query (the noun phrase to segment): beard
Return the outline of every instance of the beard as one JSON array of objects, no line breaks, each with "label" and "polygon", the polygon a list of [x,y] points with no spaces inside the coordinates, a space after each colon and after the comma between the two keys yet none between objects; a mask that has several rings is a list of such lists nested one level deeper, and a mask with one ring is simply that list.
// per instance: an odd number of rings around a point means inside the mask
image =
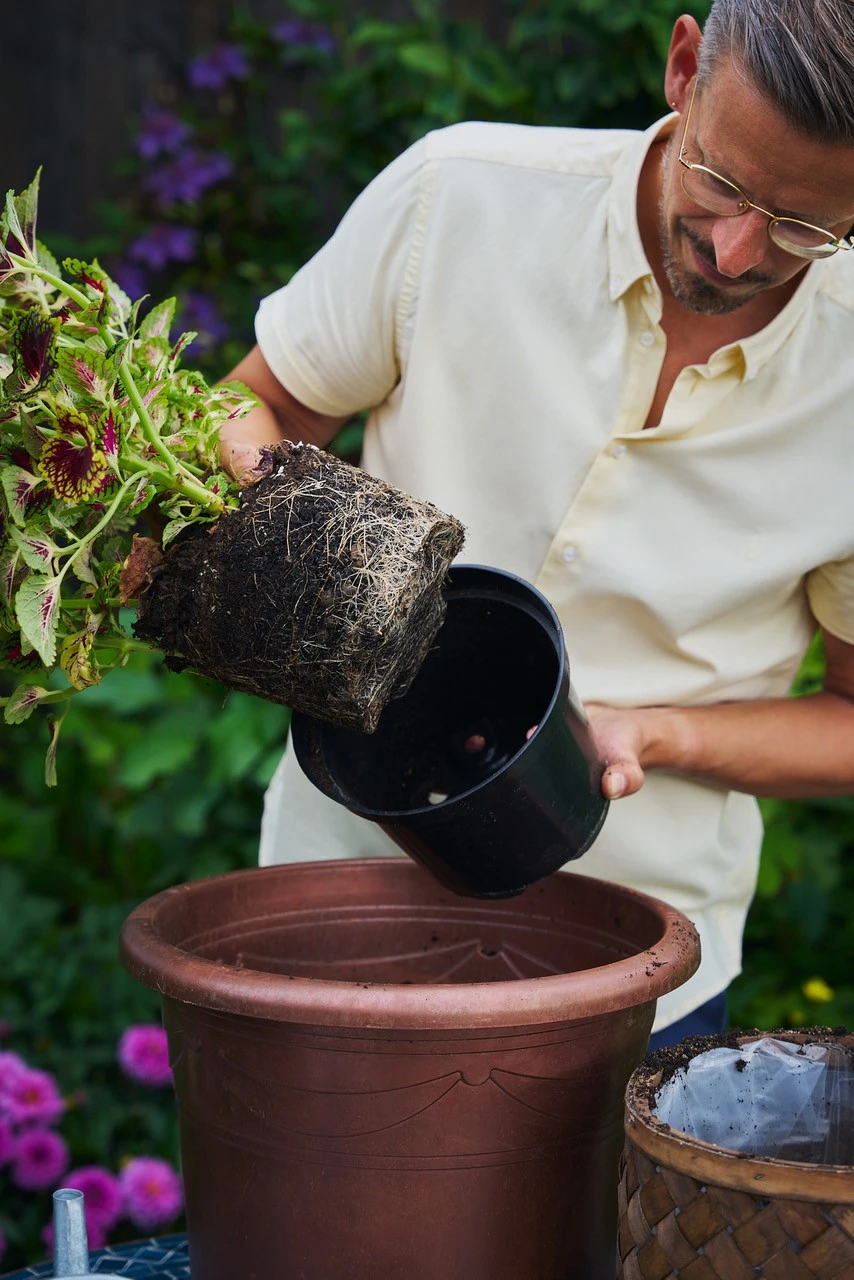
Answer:
[{"label": "beard", "polygon": [[780,283],[776,278],[750,269],[737,278],[740,285],[753,286],[742,292],[735,293],[724,287],[717,286],[698,273],[690,271],[678,259],[674,248],[676,236],[688,241],[693,247],[698,257],[713,269],[717,270],[714,246],[705,240],[681,218],[671,230],[665,208],[665,179],[673,145],[672,138],[662,159],[662,179],[659,203],[659,236],[664,268],[669,286],[675,298],[689,310],[702,315],[720,315],[734,312],[750,301],[758,294]]}]

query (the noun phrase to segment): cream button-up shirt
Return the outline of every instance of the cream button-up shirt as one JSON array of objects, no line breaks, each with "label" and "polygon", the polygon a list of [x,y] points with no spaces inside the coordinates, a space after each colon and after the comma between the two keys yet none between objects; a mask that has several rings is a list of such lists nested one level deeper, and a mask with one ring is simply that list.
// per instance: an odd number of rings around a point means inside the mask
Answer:
[{"label": "cream button-up shirt", "polygon": [[[469,530],[462,560],[499,566],[533,581],[554,604],[564,627],[574,686],[582,699],[620,706],[693,705],[786,695],[817,620],[834,634],[854,643],[854,264],[846,253],[808,267],[789,303],[764,330],[679,373],[658,426],[643,430],[665,354],[661,296],[642,248],[636,217],[637,181],[648,146],[675,119],[668,116],[646,132],[570,130],[472,123],[433,133],[411,148],[366,188],[327,245],[258,311],[257,341],[273,372],[296,398],[319,412],[341,416],[372,405],[362,460],[366,469],[460,517]],[[756,801],[744,794],[655,770],[639,794],[614,803],[594,848],[568,869],[616,881],[666,899],[689,914],[701,932],[704,959],[694,979],[659,1003],[656,1027],[668,1025],[723,989],[740,970],[742,930],[755,885],[762,832]],[[287,752],[268,793],[262,830],[262,863],[398,851],[381,831],[319,795]]]}]

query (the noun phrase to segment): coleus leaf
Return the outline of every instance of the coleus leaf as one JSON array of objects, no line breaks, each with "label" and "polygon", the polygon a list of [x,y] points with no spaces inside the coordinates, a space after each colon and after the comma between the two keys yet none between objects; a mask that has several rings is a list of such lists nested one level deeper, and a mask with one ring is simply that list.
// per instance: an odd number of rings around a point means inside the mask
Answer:
[{"label": "coleus leaf", "polygon": [[55,496],[73,505],[101,495],[104,482],[110,477],[106,457],[95,441],[95,431],[88,417],[78,410],[57,405],[55,421],[58,433],[43,446],[39,460],[39,470]]},{"label": "coleus leaf", "polygon": [[81,690],[98,683],[102,678],[98,668],[97,662],[93,661],[93,642],[104,614],[89,613],[85,629],[69,636],[63,640],[60,651],[60,664],[63,672],[74,689]]},{"label": "coleus leaf", "polygon": [[155,306],[145,317],[141,323],[139,331],[140,338],[162,337],[168,339],[173,320],[177,302],[176,298],[170,298]]},{"label": "coleus leaf", "polygon": [[66,700],[62,711],[58,716],[50,718],[49,722],[50,734],[50,742],[45,759],[45,782],[48,787],[54,787],[57,782],[56,757],[59,735],[62,724],[70,706],[70,702]]},{"label": "coleus leaf", "polygon": [[32,183],[24,191],[17,195],[11,190],[7,192],[4,212],[0,220],[0,279],[16,268],[9,257],[10,253],[25,257],[35,257],[38,193],[41,170],[39,169]]},{"label": "coleus leaf", "polygon": [[2,485],[9,511],[15,523],[20,526],[24,525],[36,490],[43,482],[41,477],[37,476],[17,465],[11,465],[0,468],[0,485]]},{"label": "coleus leaf", "polygon": [[12,372],[3,380],[2,399],[13,402],[27,400],[48,384],[56,368],[56,337],[61,321],[56,317],[45,316],[32,309],[20,312],[10,332],[9,342],[13,360]]},{"label": "coleus leaf", "polygon": [[60,349],[58,360],[60,378],[72,394],[102,408],[110,403],[112,389],[116,381],[116,376],[102,353],[90,348],[77,347]]},{"label": "coleus leaf", "polygon": [[169,359],[170,367],[174,370],[177,365],[183,351],[196,339],[198,335],[197,331],[189,331],[180,335],[180,336],[172,348]]},{"label": "coleus leaf", "polygon": [[69,257],[64,260],[62,265],[67,275],[74,279],[82,282],[102,294],[105,292],[105,285],[108,278],[98,262],[94,260],[90,263],[74,257]]},{"label": "coleus leaf", "polygon": [[21,557],[26,565],[37,572],[44,574],[52,571],[53,561],[60,550],[47,534],[42,531],[35,533],[28,533],[24,530],[13,528],[10,531],[11,538],[21,553]]},{"label": "coleus leaf", "polygon": [[3,709],[3,716],[5,723],[12,725],[24,722],[40,704],[47,702],[54,702],[67,697],[66,691],[53,691],[34,684],[21,684],[13,691]]},{"label": "coleus leaf", "polygon": [[10,640],[8,638],[0,643],[0,667],[9,667],[24,673],[31,673],[41,668],[42,665],[37,655],[32,651],[24,653],[21,644],[14,639]]},{"label": "coleus leaf", "polygon": [[33,574],[23,581],[15,596],[15,612],[22,634],[37,652],[44,665],[49,667],[54,664],[56,656],[56,635],[59,613],[61,581],[58,577]]}]

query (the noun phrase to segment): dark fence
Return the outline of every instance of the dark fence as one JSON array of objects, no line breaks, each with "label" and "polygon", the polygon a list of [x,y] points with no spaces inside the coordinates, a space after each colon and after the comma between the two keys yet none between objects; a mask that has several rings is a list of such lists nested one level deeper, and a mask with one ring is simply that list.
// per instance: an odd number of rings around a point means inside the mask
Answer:
[{"label": "dark fence", "polygon": [[[4,0],[2,21],[4,98],[7,104],[0,172],[2,190],[24,187],[42,164],[41,226],[46,233],[59,232],[79,239],[95,232],[98,202],[116,196],[122,187],[116,168],[129,149],[135,121],[147,101],[169,102],[183,81],[189,59],[221,38],[233,0],[47,0]],[[494,32],[500,24],[500,0],[453,0],[448,11],[481,22]],[[242,0],[242,10],[262,19],[283,16],[286,11],[280,0]],[[341,13],[361,14],[371,8],[389,15],[407,10],[402,0],[341,4]]]}]

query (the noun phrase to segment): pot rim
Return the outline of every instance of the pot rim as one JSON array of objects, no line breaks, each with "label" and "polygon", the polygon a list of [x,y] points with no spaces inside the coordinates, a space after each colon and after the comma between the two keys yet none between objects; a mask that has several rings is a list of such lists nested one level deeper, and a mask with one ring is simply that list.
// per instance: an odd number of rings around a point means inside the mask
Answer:
[{"label": "pot rim", "polygon": [[[342,868],[357,865],[366,871],[410,869],[413,875],[423,875],[409,858],[380,857],[278,865],[233,872],[168,888],[137,906],[121,928],[120,953],[123,964],[136,979],[168,998],[222,1012],[311,1026],[432,1032],[568,1024],[647,1004],[687,981],[700,964],[699,938],[693,925],[680,911],[648,895],[574,872],[557,872],[559,876],[604,886],[648,908],[661,920],[662,934],[652,946],[625,959],[563,975],[478,983],[360,983],[291,976],[225,965],[191,953],[164,939],[158,930],[158,915],[182,896],[218,882],[236,891],[247,876],[298,875],[310,867],[314,875],[338,876]],[[483,900],[459,899],[461,904],[485,906]],[[526,892],[541,891],[542,882]]]},{"label": "pot rim", "polygon": [[[775,1157],[749,1156],[688,1135],[662,1122],[651,1111],[649,1093],[659,1083],[662,1072],[641,1064],[630,1078],[626,1094],[625,1132],[628,1139],[656,1164],[688,1176],[696,1181],[748,1193],[762,1198],[783,1197],[815,1202],[854,1205],[854,1165],[827,1165],[785,1160]],[[854,1034],[839,1035],[829,1030],[823,1034],[816,1030],[754,1030],[735,1036],[740,1045],[769,1036],[801,1043],[834,1041],[854,1050]]]}]

